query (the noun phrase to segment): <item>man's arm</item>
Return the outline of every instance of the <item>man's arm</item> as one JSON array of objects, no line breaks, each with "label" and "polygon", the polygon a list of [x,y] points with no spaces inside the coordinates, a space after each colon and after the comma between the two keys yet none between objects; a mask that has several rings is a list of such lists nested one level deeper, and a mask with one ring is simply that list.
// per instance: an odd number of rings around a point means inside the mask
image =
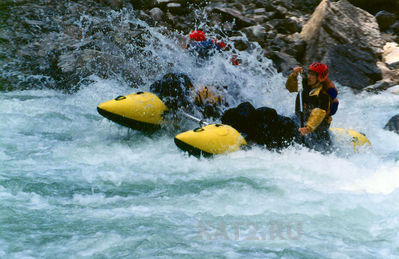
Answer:
[{"label": "man's arm", "polygon": [[286,89],[290,92],[297,92],[298,90],[298,81],[297,76],[298,78],[298,73],[303,71],[302,67],[295,67],[293,70],[293,71],[289,76],[286,83]]},{"label": "man's arm", "polygon": [[329,96],[323,94],[320,96],[321,100],[319,106],[319,107],[314,108],[311,112],[307,121],[304,128],[299,128],[299,132],[303,135],[310,133],[316,129],[323,121],[327,115],[327,111],[329,107],[330,103]]}]

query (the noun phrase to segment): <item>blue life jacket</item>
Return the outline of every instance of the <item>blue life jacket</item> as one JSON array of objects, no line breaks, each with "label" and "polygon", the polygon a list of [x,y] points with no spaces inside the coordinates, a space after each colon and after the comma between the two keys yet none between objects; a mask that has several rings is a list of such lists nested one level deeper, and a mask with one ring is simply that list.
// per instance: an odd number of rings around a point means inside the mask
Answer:
[{"label": "blue life jacket", "polygon": [[190,42],[188,45],[188,50],[193,53],[197,54],[198,56],[202,58],[206,58],[211,56],[217,51],[221,51],[222,49],[216,44],[210,40],[204,40],[206,41]]}]

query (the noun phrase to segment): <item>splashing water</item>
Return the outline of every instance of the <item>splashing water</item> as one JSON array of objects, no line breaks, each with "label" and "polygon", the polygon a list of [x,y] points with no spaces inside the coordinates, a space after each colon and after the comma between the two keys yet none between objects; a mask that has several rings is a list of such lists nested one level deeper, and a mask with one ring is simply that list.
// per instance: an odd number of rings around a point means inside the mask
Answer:
[{"label": "splashing water", "polygon": [[[150,136],[124,128],[106,120],[96,113],[96,104],[119,95],[141,90],[148,90],[151,83],[167,72],[184,72],[191,77],[196,87],[211,84],[228,85],[228,101],[232,106],[249,99],[256,107],[267,105],[288,116],[293,113],[295,96],[284,89],[285,78],[274,70],[270,61],[264,58],[258,45],[246,53],[233,50],[213,56],[205,65],[199,66],[191,55],[180,48],[177,42],[178,33],[162,34],[163,28],[153,28],[138,19],[128,10],[110,12],[104,19],[109,19],[110,28],[120,28],[127,24],[143,27],[142,45],[133,42],[121,48],[123,64],[131,74],[111,74],[106,78],[93,74],[85,77],[89,80],[73,86],[78,90],[73,94],[32,86],[30,90],[0,92],[0,257],[10,258],[33,257],[118,257],[171,256],[291,258],[332,258],[397,257],[399,243],[398,228],[399,136],[382,129],[387,120],[399,110],[399,97],[388,93],[354,95],[348,87],[340,86],[340,110],[334,118],[333,126],[354,129],[365,133],[373,144],[371,149],[355,154],[343,148],[340,152],[325,155],[298,147],[291,147],[279,153],[269,151],[256,147],[248,151],[242,151],[209,159],[189,157],[177,149],[173,142],[174,133],[164,132]],[[233,52],[237,53],[244,64],[237,67],[231,65],[228,58]],[[78,23],[91,16],[82,16]]]}]

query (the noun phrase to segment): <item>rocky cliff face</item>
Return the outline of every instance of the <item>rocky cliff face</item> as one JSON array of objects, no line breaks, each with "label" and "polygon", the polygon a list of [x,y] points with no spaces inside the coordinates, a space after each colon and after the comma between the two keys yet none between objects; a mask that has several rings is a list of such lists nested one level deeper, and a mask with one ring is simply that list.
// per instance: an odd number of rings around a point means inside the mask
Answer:
[{"label": "rocky cliff face", "polygon": [[[198,0],[112,0],[62,1],[43,0],[37,1],[21,0],[7,1],[0,4],[0,21],[7,26],[0,27],[0,46],[5,54],[0,62],[2,69],[2,82],[22,84],[4,72],[16,69],[25,75],[30,74],[30,79],[46,87],[62,87],[67,89],[78,82],[83,77],[94,73],[104,77],[117,73],[137,84],[140,83],[131,64],[121,61],[134,58],[135,50],[125,46],[144,45],[146,32],[144,28],[138,24],[128,23],[115,23],[110,20],[121,18],[111,15],[113,10],[117,10],[121,16],[126,16],[133,12],[151,26],[164,27],[165,35],[179,32],[186,35],[194,28],[211,29],[225,40],[233,43],[235,48],[241,51],[250,50],[255,42],[263,48],[265,56],[272,59],[278,71],[288,74],[294,66],[302,65],[307,66],[309,62],[320,61],[327,63],[331,69],[331,77],[336,81],[359,90],[367,86],[375,84],[374,91],[382,85],[386,88],[399,83],[399,74],[394,51],[384,45],[399,43],[399,8],[393,9],[398,4],[396,0],[369,1],[355,0],[345,1],[321,0],[231,0],[227,1],[213,0],[207,2]],[[33,76],[37,74],[48,76],[39,79]],[[396,13],[388,12],[396,9]]]},{"label": "rocky cliff face", "polygon": [[305,57],[305,63],[321,61],[329,66],[331,71],[331,78],[334,80],[357,89],[361,89],[382,79],[381,71],[377,66],[378,57],[383,53],[383,49],[385,42],[381,35],[378,25],[374,16],[363,10],[354,6],[345,0],[337,2],[331,2],[327,0],[323,0],[316,9],[309,21],[304,26],[301,33],[301,37],[307,43],[307,47]]}]

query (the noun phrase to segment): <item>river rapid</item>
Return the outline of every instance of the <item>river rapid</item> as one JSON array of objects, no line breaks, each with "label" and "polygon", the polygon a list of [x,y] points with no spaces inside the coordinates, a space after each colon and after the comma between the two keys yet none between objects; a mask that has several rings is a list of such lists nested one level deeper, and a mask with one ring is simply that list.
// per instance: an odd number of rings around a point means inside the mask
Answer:
[{"label": "river rapid", "polygon": [[[197,126],[191,122],[179,129],[169,129],[150,135],[128,129],[111,122],[97,114],[96,107],[99,103],[131,92],[148,90],[151,83],[167,72],[179,72],[188,74],[196,87],[205,84],[221,84],[230,86],[225,94],[230,105],[235,105],[243,101],[251,101],[255,107],[269,106],[286,116],[293,115],[295,95],[287,92],[284,86],[286,78],[275,71],[270,61],[262,56],[260,47],[256,45],[248,52],[229,51],[216,55],[204,64],[199,65],[190,54],[182,50],[172,36],[164,36],[159,28],[152,28],[131,16],[126,16],[126,9],[123,13],[113,12],[110,16],[114,15],[146,28],[145,46],[136,47],[146,51],[138,52],[124,62],[135,68],[141,84],[131,82],[116,74],[105,79],[93,74],[75,85],[78,90],[73,93],[31,85],[30,89],[14,89],[0,93],[0,258],[60,258],[93,257],[97,258],[146,257],[211,258],[215,257],[250,258],[393,258],[399,256],[399,135],[382,129],[386,122],[399,111],[399,96],[388,92],[377,94],[365,93],[355,94],[347,87],[339,85],[340,109],[334,117],[333,126],[357,130],[366,134],[372,144],[371,148],[354,152],[349,144],[342,143],[336,152],[326,155],[301,147],[293,146],[280,152],[269,151],[260,147],[207,159],[191,157],[179,150],[172,141],[175,134]],[[234,52],[244,62],[236,68],[227,59]]]}]

